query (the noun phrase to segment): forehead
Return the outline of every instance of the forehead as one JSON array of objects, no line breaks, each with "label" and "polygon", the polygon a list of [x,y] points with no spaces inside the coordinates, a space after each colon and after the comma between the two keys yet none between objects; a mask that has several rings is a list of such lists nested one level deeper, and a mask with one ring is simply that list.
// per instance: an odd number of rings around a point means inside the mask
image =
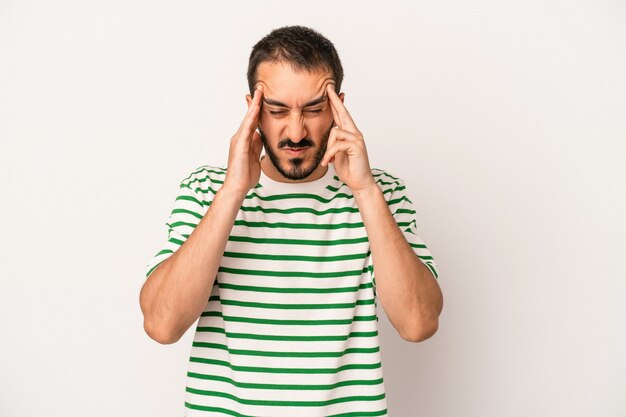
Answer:
[{"label": "forehead", "polygon": [[261,84],[264,90],[263,95],[268,98],[280,101],[291,106],[300,106],[324,94],[326,86],[333,81],[330,71],[324,70],[309,71],[305,70],[295,71],[289,64],[280,62],[262,62],[257,69],[257,85]]}]

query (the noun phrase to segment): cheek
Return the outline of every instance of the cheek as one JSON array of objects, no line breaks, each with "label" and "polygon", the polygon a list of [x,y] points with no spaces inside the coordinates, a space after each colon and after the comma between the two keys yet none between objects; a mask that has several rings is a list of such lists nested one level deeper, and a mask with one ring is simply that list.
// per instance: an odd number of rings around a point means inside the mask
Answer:
[{"label": "cheek", "polygon": [[264,132],[267,137],[270,138],[274,137],[277,126],[276,122],[270,117],[264,117],[264,115],[260,115],[262,116],[259,119],[259,125],[260,129]]},{"label": "cheek", "polygon": [[325,115],[308,120],[308,130],[318,138],[322,137],[328,130],[331,126],[332,119],[332,114],[328,115]]}]

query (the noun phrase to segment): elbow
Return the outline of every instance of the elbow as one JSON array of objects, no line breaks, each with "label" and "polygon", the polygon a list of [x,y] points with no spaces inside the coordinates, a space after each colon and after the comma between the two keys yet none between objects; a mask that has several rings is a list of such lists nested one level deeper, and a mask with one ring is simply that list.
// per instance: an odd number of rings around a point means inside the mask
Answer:
[{"label": "elbow", "polygon": [[182,337],[181,333],[176,331],[173,326],[168,326],[165,320],[159,319],[154,312],[150,302],[148,300],[145,291],[141,290],[140,297],[140,307],[144,317],[143,324],[144,331],[150,338],[163,345],[172,344],[178,341]]},{"label": "elbow", "polygon": [[144,318],[144,329],[147,335],[152,339],[161,344],[165,345],[172,344],[176,342],[180,339],[181,335],[175,332],[163,325],[155,324],[146,318]]},{"label": "elbow", "polygon": [[427,324],[423,322],[418,325],[414,325],[409,327],[399,334],[406,341],[415,343],[424,341],[428,339],[434,335],[437,331],[439,326],[437,319],[429,321]]},{"label": "elbow", "polygon": [[403,339],[410,342],[420,342],[429,339],[438,331],[439,325],[439,317],[443,309],[443,297],[440,291],[435,304],[435,307],[427,312],[422,311],[414,315],[415,319],[406,324],[400,334]]}]

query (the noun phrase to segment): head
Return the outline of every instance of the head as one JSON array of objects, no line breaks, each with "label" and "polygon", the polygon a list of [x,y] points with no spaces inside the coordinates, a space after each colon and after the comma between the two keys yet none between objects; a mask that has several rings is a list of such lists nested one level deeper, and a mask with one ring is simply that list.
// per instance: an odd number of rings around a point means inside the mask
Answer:
[{"label": "head", "polygon": [[[263,99],[258,128],[266,153],[275,169],[286,178],[290,180],[303,180],[316,170],[325,152],[330,130],[333,126],[333,116],[326,90],[330,83],[338,94],[344,73],[336,50],[331,42],[320,34],[308,28],[297,26],[291,26],[274,30],[255,45],[250,56],[247,75],[250,93],[260,84],[263,88]],[[303,149],[296,153],[288,149]],[[247,98],[249,104],[252,98],[249,94]]]}]

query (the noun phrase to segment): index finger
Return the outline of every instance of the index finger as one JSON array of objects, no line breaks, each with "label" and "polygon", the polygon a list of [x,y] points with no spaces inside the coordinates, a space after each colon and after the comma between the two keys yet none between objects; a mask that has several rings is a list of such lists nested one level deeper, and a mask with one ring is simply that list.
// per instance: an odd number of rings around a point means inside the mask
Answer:
[{"label": "index finger", "polygon": [[356,126],[348,111],[339,97],[336,93],[334,89],[335,86],[332,84],[327,85],[327,94],[330,99],[330,103],[334,112],[338,115],[341,128],[351,130],[357,130]]},{"label": "index finger", "polygon": [[258,118],[260,111],[260,105],[263,94],[262,87],[258,86],[253,93],[253,98],[247,113],[246,114],[238,132],[239,133],[243,131],[247,133],[252,132],[254,126],[258,120]]}]

